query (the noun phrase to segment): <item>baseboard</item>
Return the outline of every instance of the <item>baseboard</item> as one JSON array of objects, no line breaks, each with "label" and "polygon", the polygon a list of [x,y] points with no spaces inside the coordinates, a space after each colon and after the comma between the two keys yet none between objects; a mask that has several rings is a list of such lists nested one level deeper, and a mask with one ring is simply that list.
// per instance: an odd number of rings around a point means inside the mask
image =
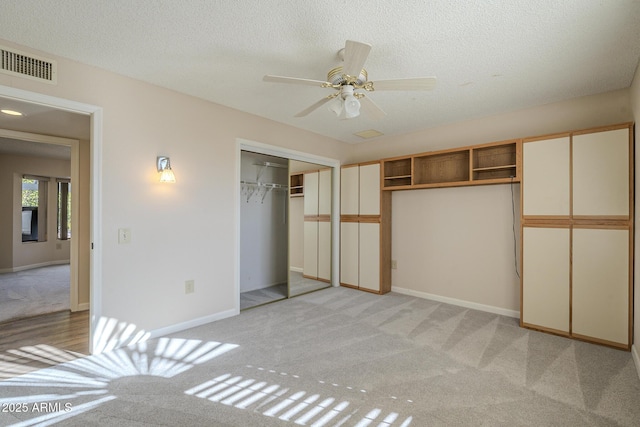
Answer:
[{"label": "baseboard", "polygon": [[205,324],[231,317],[239,314],[239,310],[235,309],[225,311],[202,317],[188,321],[149,331],[149,339],[151,339],[179,332],[192,328],[204,325]]},{"label": "baseboard", "polygon": [[436,301],[463,307],[492,313],[515,318],[521,317],[519,311],[510,310],[498,307],[481,304],[437,295],[409,289],[392,286],[392,291],[398,293]]},{"label": "baseboard", "polygon": [[49,261],[41,263],[33,264],[23,266],[0,269],[0,273],[9,273],[23,271],[43,267],[54,265],[58,265],[69,264],[71,260],[65,260]]},{"label": "baseboard", "polygon": [[303,272],[303,268],[290,266],[290,271],[301,273]]},{"label": "baseboard", "polygon": [[634,362],[639,379],[640,377],[640,355],[638,351],[638,347],[634,344],[632,347],[631,351]]},{"label": "baseboard", "polygon": [[77,310],[74,311],[85,311],[90,309],[90,303],[80,303],[79,305],[78,303]]}]

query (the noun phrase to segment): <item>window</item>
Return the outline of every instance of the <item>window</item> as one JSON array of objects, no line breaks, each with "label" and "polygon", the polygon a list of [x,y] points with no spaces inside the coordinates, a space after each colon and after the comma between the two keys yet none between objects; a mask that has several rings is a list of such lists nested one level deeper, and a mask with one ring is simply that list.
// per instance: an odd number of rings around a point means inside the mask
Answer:
[{"label": "window", "polygon": [[65,179],[58,179],[58,189],[57,212],[57,238],[61,240],[68,240],[71,236],[71,184],[69,180]]},{"label": "window", "polygon": [[46,223],[47,189],[47,178],[32,177],[24,176],[22,180],[22,242],[42,241],[46,241]]}]

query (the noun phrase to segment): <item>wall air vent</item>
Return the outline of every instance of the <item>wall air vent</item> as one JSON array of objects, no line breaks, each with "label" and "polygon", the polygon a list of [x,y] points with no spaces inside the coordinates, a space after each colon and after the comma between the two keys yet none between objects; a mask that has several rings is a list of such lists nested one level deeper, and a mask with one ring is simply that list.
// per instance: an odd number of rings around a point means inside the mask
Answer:
[{"label": "wall air vent", "polygon": [[53,84],[57,84],[57,65],[56,61],[40,57],[0,45],[0,73],[27,78],[38,81]]}]

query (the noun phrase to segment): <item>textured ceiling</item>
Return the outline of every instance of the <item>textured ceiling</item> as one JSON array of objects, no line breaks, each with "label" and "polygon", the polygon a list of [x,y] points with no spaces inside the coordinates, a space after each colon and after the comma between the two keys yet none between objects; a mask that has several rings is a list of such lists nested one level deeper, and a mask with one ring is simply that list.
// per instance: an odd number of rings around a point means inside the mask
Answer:
[{"label": "textured ceiling", "polygon": [[[374,128],[387,136],[613,90],[630,87],[640,55],[640,0],[496,0],[474,1],[428,0],[389,1],[329,0],[321,1],[243,0],[117,0],[93,2],[82,0],[1,0],[0,5],[0,38],[106,69],[350,143],[364,141],[353,133]],[[265,73],[326,81],[326,72],[341,63],[337,55],[347,39],[370,43],[373,47],[365,64],[370,80],[431,76],[439,78],[435,90],[422,92],[374,92],[368,95],[388,116],[377,121],[364,116],[340,121],[324,106],[302,119],[294,115],[333,91],[329,89],[262,82]]]}]

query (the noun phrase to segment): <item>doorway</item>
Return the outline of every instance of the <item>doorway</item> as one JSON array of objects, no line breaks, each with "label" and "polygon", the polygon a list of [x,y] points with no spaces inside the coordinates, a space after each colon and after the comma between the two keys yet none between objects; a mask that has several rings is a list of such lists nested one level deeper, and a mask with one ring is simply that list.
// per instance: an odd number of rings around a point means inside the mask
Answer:
[{"label": "doorway", "polygon": [[[49,177],[50,198],[57,199],[60,189],[70,199],[71,215],[69,222],[60,227],[58,220],[58,207],[49,208],[48,215],[50,219],[46,235],[40,240],[48,242],[58,250],[64,251],[65,244],[69,246],[68,265],[69,289],[67,296],[70,312],[87,312],[91,307],[93,316],[97,314],[93,309],[100,290],[94,282],[95,274],[94,255],[90,243],[95,235],[92,225],[95,221],[97,203],[95,190],[97,186],[96,176],[91,173],[97,158],[94,151],[99,145],[101,130],[101,110],[96,107],[26,91],[0,86],[0,101],[5,109],[8,104],[14,110],[28,112],[17,119],[0,117],[0,126],[3,130],[2,137],[18,141],[24,150],[36,150],[31,154],[34,159],[48,156],[37,153],[39,149],[48,151],[66,147],[70,152],[70,174],[53,173]],[[15,223],[21,223],[20,201],[11,193],[12,203],[8,203],[3,215],[11,218],[8,222],[12,231],[2,234],[2,252],[10,254],[3,259],[2,270],[28,269],[39,266],[39,261],[23,260],[14,265],[13,245],[24,245],[22,241],[17,242],[23,230],[13,231]],[[86,336],[86,353],[92,352],[92,334],[89,317],[84,315],[83,332],[75,332]],[[23,172],[11,171],[12,187],[17,187],[22,179]],[[74,235],[69,239],[59,238],[59,232]],[[13,188],[13,193],[19,192],[19,188]],[[64,136],[50,137],[51,134]],[[45,266],[50,261],[44,261]]]},{"label": "doorway", "polygon": [[288,164],[287,159],[248,151],[241,151],[241,196],[240,219],[240,310],[250,308],[289,297],[287,273],[288,269],[287,254],[288,218]]},{"label": "doorway", "polygon": [[[237,181],[238,185],[237,246],[236,286],[238,311],[248,308],[283,299],[331,286],[338,286],[338,280],[339,194],[339,161],[247,140],[237,140]],[[301,204],[304,199],[290,195],[292,175],[311,170],[323,169],[329,177],[329,214],[323,216],[323,228],[326,232],[325,242],[327,249],[324,262],[328,265],[328,273],[321,281],[316,277],[304,277],[304,263],[295,261],[292,253],[302,254],[304,249],[304,230],[305,216]],[[261,222],[255,218],[249,226],[246,222],[249,216],[242,210],[252,203],[264,207],[264,203],[271,204],[269,225],[259,230],[255,227]],[[254,267],[265,262],[270,263],[269,267],[263,267],[269,273],[261,277],[265,288],[270,287],[270,295],[264,295],[257,301],[248,302],[245,297],[252,291],[246,282],[257,288],[260,280],[254,275],[260,270]],[[258,239],[252,242],[250,229],[257,235],[264,233],[277,233],[273,240],[277,243],[264,258],[256,250],[257,245],[265,245]],[[255,157],[247,161],[249,153]],[[253,251],[253,256],[247,256]]]},{"label": "doorway", "polygon": [[[0,283],[2,287],[0,302],[3,308],[0,321],[49,313],[64,310],[78,311],[88,309],[88,278],[81,274],[77,246],[71,243],[75,240],[81,240],[85,233],[78,227],[81,223],[76,203],[80,204],[88,198],[88,193],[80,191],[79,175],[81,151],[88,153],[88,147],[82,147],[79,140],[25,132],[0,129],[0,154],[4,172],[7,176],[0,188],[0,196],[6,204],[2,214],[3,239],[0,257],[1,268]],[[14,108],[29,109],[23,106]]]}]

